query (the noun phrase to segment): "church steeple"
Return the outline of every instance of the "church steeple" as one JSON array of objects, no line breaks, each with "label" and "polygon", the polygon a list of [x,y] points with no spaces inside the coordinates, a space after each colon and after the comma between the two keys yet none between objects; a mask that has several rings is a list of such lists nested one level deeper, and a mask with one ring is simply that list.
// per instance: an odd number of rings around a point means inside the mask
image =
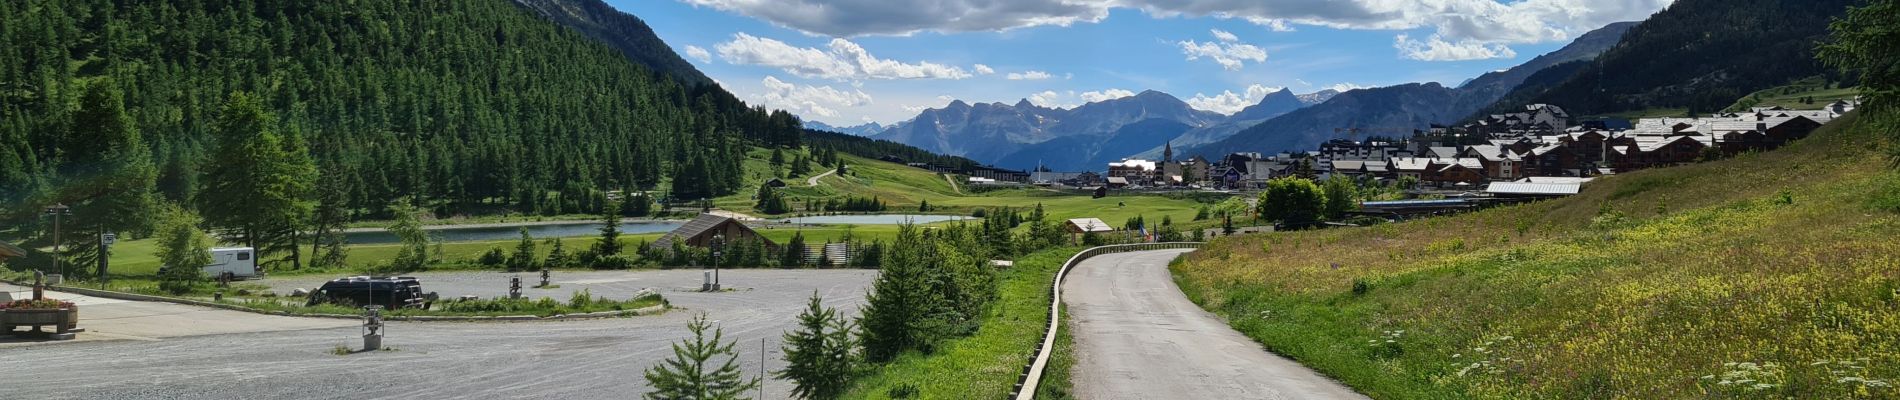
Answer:
[{"label": "church steeple", "polygon": [[1164,162],[1173,162],[1173,155],[1171,143],[1171,140],[1166,143],[1164,150]]}]

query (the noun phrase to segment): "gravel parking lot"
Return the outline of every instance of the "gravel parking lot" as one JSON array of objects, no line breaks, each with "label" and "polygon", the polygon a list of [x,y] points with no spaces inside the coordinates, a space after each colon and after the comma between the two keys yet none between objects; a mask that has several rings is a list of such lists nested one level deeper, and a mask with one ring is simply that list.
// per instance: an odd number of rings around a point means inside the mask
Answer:
[{"label": "gravel parking lot", "polygon": [[[7,397],[49,399],[181,398],[318,399],[427,398],[633,398],[647,389],[641,371],[671,354],[671,344],[687,335],[685,323],[702,311],[724,328],[727,340],[738,340],[739,360],[750,377],[759,374],[762,338],[766,370],[782,368],[779,335],[793,327],[806,298],[816,291],[832,306],[854,315],[876,271],[863,270],[725,270],[724,283],[737,290],[723,293],[688,292],[701,282],[698,270],[556,273],[557,290],[523,289],[528,296],[564,298],[573,291],[587,289],[596,295],[624,298],[645,287],[660,290],[679,310],[656,316],[577,321],[493,323],[390,322],[384,343],[393,350],[339,356],[331,353],[336,346],[361,346],[358,327],[347,327],[175,337],[154,341],[132,340],[89,341],[0,348],[0,371],[7,371]],[[425,289],[448,297],[467,294],[488,297],[506,295],[508,274],[488,272],[418,273]],[[263,280],[274,289],[313,288],[328,277]],[[766,380],[764,398],[788,397],[790,383]],[[538,283],[538,275],[522,274],[526,286]]]}]

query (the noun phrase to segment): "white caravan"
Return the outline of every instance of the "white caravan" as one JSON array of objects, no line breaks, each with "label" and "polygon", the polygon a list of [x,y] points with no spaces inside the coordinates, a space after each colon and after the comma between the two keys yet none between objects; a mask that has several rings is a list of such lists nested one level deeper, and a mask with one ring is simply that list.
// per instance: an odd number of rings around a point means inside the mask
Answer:
[{"label": "white caravan", "polygon": [[255,253],[251,247],[237,247],[235,248],[214,248],[210,250],[212,257],[212,262],[203,268],[205,276],[215,279],[221,276],[228,276],[234,279],[244,279],[261,278],[263,274],[255,259]]}]

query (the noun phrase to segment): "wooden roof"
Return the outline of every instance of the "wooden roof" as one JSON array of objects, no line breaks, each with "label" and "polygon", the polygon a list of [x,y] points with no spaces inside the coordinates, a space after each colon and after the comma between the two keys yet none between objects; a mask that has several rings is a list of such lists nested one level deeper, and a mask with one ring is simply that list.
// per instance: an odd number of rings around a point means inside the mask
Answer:
[{"label": "wooden roof", "polygon": [[651,245],[657,248],[670,248],[674,241],[688,241],[712,231],[729,222],[732,223],[762,240],[771,243],[768,239],[765,239],[749,227],[732,218],[711,214],[701,214],[701,215],[678,228],[664,235]]},{"label": "wooden roof", "polygon": [[0,242],[0,259],[13,258],[21,257],[25,256],[25,250],[13,245],[4,242]]}]

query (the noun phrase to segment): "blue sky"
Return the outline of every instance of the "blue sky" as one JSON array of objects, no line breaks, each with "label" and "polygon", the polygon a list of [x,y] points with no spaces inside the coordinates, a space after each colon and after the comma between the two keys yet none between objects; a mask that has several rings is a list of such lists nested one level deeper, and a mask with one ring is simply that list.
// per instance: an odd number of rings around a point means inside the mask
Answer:
[{"label": "blue sky", "polygon": [[1170,93],[1201,109],[1230,113],[1283,86],[1301,94],[1326,89],[1432,82],[1454,85],[1488,71],[1507,68],[1562,46],[1577,35],[1612,21],[1639,20],[1667,5],[1671,0],[1269,0],[607,0],[615,7],[644,19],[679,53],[742,99],[842,127],[872,121],[888,124],[911,118],[924,107],[940,107],[952,100],[1013,103],[1026,98],[1044,106],[1065,107],[1152,89]]}]

